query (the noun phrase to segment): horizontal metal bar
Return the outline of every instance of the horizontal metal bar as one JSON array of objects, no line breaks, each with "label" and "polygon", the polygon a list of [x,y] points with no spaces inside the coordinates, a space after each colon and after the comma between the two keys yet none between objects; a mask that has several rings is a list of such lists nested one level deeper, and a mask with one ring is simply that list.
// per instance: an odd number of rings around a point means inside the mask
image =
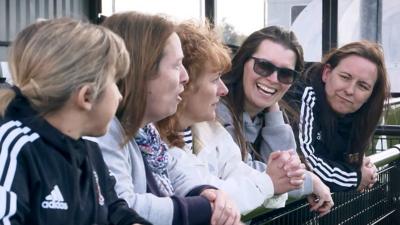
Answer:
[{"label": "horizontal metal bar", "polygon": [[392,92],[391,95],[393,97],[400,97],[400,92]]},{"label": "horizontal metal bar", "polygon": [[379,219],[370,225],[380,224],[379,223],[381,222],[385,219],[390,216],[397,211],[395,210],[391,210],[391,211],[383,216]]},{"label": "horizontal metal bar", "polygon": [[[400,102],[400,93],[392,93],[392,97],[389,99],[389,103],[387,104],[392,105],[398,105]],[[393,95],[397,95],[398,96],[393,96]]]},{"label": "horizontal metal bar", "polygon": [[398,145],[396,145],[393,147],[384,151],[380,152],[370,156],[369,157],[374,164],[378,167],[388,164],[399,159],[400,159],[400,144]]},{"label": "horizontal metal bar", "polygon": [[5,41],[0,41],[0,46],[3,46],[7,47],[11,45],[11,42]]},{"label": "horizontal metal bar", "polygon": [[374,134],[377,135],[383,135],[396,136],[400,136],[400,125],[378,125],[376,129]]}]

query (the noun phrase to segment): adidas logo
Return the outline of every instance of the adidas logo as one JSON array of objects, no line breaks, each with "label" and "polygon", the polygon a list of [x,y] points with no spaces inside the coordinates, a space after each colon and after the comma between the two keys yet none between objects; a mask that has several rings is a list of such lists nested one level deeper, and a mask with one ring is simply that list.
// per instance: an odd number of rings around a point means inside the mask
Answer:
[{"label": "adidas logo", "polygon": [[53,189],[50,194],[46,196],[44,201],[41,203],[42,208],[48,209],[59,209],[66,210],[68,209],[68,205],[65,201],[64,203],[64,199],[58,186],[59,185],[55,185],[53,188]]}]

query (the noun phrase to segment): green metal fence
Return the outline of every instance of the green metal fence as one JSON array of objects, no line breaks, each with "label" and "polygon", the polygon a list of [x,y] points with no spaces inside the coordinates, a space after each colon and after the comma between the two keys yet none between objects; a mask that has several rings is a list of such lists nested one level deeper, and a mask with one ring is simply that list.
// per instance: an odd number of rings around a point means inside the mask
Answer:
[{"label": "green metal fence", "polygon": [[378,182],[370,189],[362,193],[355,191],[336,193],[332,195],[335,204],[330,213],[323,217],[319,218],[317,214],[309,211],[309,205],[305,199],[298,200],[290,203],[284,208],[272,210],[260,208],[242,218],[247,224],[299,224],[312,225],[316,224],[325,225],[334,225],[341,224],[345,225],[358,224],[400,224],[400,145],[396,145],[388,150],[372,155],[371,159],[379,169],[379,173]]}]

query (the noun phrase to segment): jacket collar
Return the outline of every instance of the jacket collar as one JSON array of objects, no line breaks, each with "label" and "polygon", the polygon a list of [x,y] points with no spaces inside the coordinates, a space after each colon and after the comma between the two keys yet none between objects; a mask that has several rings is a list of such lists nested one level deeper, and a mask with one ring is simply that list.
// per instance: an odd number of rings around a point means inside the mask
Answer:
[{"label": "jacket collar", "polygon": [[48,144],[52,146],[55,150],[59,152],[65,157],[70,160],[75,159],[77,160],[78,165],[80,165],[86,156],[86,145],[85,141],[81,138],[76,140],[64,134],[45,120],[42,116],[39,115],[37,111],[32,108],[30,102],[26,97],[22,95],[19,89],[13,87],[13,89],[16,94],[15,98],[11,101],[5,112],[5,119],[13,120],[17,120],[21,121],[24,125],[29,127],[35,132]]}]

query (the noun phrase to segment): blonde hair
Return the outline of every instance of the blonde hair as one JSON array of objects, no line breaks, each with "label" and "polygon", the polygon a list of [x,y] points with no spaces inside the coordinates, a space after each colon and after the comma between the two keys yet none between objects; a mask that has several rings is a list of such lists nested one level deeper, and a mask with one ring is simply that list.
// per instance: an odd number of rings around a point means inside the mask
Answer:
[{"label": "blonde hair", "polygon": [[[91,86],[92,99],[97,99],[101,95],[106,81],[109,76],[119,79],[125,76],[129,67],[129,56],[122,39],[106,28],[66,18],[61,18],[47,21],[43,21],[30,25],[18,34],[11,48],[9,61],[13,83],[29,101],[32,108],[42,115],[52,112],[62,107],[74,91],[87,84]],[[1,90],[0,95],[0,112],[4,115],[6,108],[15,96],[12,90]]]}]

